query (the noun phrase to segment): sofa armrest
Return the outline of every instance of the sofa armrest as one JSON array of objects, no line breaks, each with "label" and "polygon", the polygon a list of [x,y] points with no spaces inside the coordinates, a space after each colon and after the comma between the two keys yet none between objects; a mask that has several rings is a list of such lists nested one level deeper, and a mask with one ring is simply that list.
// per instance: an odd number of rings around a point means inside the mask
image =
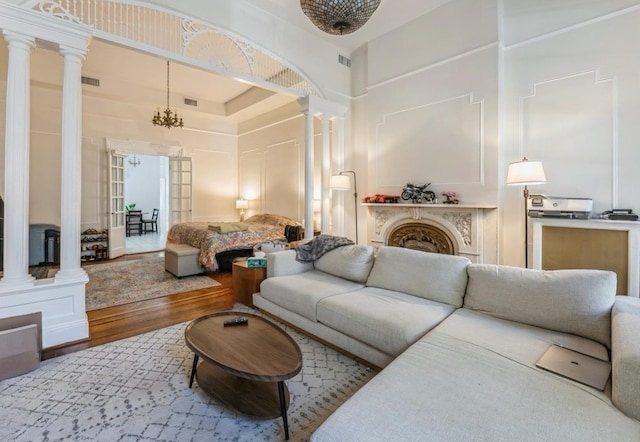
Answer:
[{"label": "sofa armrest", "polygon": [[640,298],[625,296],[617,296],[612,312],[612,400],[615,406],[628,415],[640,421],[640,361]]},{"label": "sofa armrest", "polygon": [[267,278],[277,276],[282,276],[301,273],[315,269],[314,268],[313,263],[308,263],[298,262],[296,259],[296,252],[292,249],[283,251],[266,254],[267,262]]}]

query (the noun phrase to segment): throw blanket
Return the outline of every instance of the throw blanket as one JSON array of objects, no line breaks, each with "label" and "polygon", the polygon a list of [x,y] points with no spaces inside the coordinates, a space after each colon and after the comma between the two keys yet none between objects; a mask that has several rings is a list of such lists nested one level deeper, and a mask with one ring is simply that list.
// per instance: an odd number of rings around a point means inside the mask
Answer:
[{"label": "throw blanket", "polygon": [[294,249],[296,252],[296,260],[300,262],[312,262],[316,260],[326,253],[341,246],[352,245],[355,243],[347,238],[323,234],[320,234],[308,242],[299,244]]},{"label": "throw blanket", "polygon": [[229,233],[243,231],[249,230],[248,229],[247,225],[243,223],[225,222],[221,222],[219,223],[215,223],[209,224],[208,229],[215,232],[220,233]]}]

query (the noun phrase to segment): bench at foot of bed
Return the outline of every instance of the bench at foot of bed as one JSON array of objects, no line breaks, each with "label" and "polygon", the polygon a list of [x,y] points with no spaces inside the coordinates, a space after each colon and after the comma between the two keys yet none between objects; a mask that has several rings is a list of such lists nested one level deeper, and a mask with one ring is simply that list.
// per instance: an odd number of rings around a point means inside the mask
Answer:
[{"label": "bench at foot of bed", "polygon": [[199,274],[203,273],[203,268],[198,261],[200,250],[186,244],[167,243],[165,250],[165,269],[177,277],[181,278],[181,277]]}]

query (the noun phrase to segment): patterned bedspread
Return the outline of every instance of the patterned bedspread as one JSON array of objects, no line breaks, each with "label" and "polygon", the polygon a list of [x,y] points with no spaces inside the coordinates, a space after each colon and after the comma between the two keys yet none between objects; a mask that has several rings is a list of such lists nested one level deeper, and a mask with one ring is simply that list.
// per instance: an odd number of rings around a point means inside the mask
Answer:
[{"label": "patterned bedspread", "polygon": [[215,254],[226,251],[251,248],[265,241],[272,240],[280,240],[285,241],[284,232],[285,225],[297,225],[295,221],[279,215],[265,214],[257,214],[244,221],[248,228],[246,231],[233,232],[221,234],[208,229],[210,222],[190,222],[173,225],[168,234],[168,241],[186,244],[200,249],[199,261],[209,273],[219,269]]}]

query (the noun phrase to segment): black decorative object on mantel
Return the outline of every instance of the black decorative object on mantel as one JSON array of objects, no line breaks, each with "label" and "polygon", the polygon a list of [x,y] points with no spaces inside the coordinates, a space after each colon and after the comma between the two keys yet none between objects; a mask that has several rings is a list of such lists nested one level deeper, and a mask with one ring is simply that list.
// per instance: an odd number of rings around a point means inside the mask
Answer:
[{"label": "black decorative object on mantel", "polygon": [[401,196],[402,200],[412,200],[413,203],[422,203],[433,204],[437,203],[437,201],[435,193],[429,190],[426,190],[431,183],[427,183],[423,185],[417,185],[408,183],[403,189]]},{"label": "black decorative object on mantel", "polygon": [[301,9],[316,27],[327,33],[337,35],[342,35],[352,33],[364,25],[376,10],[382,0],[300,0]]}]

